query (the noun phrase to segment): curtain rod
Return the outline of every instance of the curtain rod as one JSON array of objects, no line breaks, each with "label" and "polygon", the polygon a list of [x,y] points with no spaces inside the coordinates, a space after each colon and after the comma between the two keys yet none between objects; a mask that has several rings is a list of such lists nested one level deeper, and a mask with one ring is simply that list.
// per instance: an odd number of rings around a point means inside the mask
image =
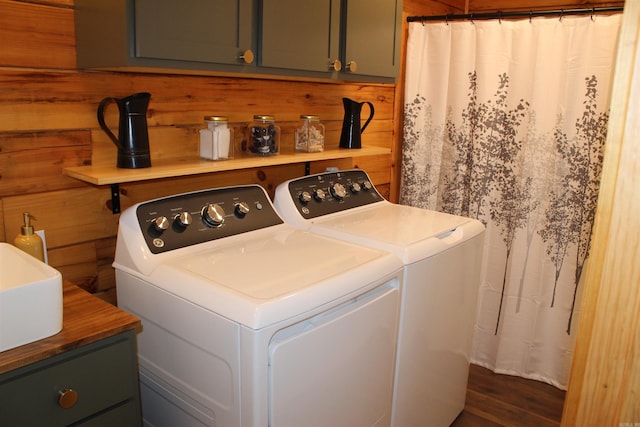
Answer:
[{"label": "curtain rod", "polygon": [[549,10],[510,12],[497,12],[473,14],[456,14],[432,16],[411,16],[407,17],[407,22],[443,21],[464,20],[480,20],[495,19],[518,18],[530,18],[544,16],[555,16],[576,15],[619,12],[624,11],[623,7],[599,7],[591,8],[556,10]]}]

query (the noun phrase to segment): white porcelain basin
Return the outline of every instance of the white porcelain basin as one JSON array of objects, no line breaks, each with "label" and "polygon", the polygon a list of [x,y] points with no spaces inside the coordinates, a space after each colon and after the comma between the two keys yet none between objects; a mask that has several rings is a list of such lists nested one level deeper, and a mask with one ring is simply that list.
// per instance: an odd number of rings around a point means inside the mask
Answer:
[{"label": "white porcelain basin", "polygon": [[0,352],[42,339],[58,333],[62,328],[63,309],[62,298],[62,276],[57,270],[26,253],[7,243],[0,242]]}]

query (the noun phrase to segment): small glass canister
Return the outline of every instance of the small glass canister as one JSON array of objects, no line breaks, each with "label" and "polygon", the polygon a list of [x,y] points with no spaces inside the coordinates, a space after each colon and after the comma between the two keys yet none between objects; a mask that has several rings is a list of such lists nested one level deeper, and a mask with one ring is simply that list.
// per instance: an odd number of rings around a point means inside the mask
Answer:
[{"label": "small glass canister", "polygon": [[271,155],[278,154],[280,143],[280,128],[275,123],[275,117],[271,115],[255,115],[253,122],[248,125],[247,142],[249,152],[259,155]]},{"label": "small glass canister", "polygon": [[223,116],[205,116],[204,118],[207,128],[200,130],[200,157],[205,159],[214,160],[224,160],[233,158],[233,148],[234,136],[233,129],[228,126],[228,118]]},{"label": "small glass canister", "polygon": [[301,115],[300,118],[301,122],[295,131],[295,145],[297,151],[312,152],[322,152],[324,149],[325,128],[317,115]]}]

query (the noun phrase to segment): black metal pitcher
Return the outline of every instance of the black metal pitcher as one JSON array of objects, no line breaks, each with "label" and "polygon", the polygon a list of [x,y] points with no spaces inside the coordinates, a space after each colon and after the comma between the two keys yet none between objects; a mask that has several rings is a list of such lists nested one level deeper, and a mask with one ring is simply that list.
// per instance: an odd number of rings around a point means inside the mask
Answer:
[{"label": "black metal pitcher", "polygon": [[[374,108],[372,103],[367,101],[363,102],[357,102],[348,98],[343,98],[344,110],[344,117],[339,146],[340,148],[361,149],[361,135],[374,116]],[[361,111],[364,104],[368,104],[370,111],[370,115],[363,125],[361,127]]]},{"label": "black metal pitcher", "polygon": [[[151,163],[146,115],[151,93],[141,92],[119,99],[120,98],[108,97],[103,99],[98,106],[97,116],[100,127],[104,130],[118,148],[117,161],[117,167],[133,169],[150,167]],[[104,117],[104,110],[111,102],[115,102],[119,110],[119,122],[118,139],[105,124]]]}]

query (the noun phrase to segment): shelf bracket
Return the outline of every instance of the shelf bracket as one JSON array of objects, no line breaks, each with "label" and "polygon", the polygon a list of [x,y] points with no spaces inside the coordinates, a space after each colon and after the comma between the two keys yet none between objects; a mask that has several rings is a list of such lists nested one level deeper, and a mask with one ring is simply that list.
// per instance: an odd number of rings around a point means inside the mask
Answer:
[{"label": "shelf bracket", "polygon": [[116,214],[120,213],[121,209],[120,204],[120,195],[119,184],[111,184],[111,204],[112,214]]}]

